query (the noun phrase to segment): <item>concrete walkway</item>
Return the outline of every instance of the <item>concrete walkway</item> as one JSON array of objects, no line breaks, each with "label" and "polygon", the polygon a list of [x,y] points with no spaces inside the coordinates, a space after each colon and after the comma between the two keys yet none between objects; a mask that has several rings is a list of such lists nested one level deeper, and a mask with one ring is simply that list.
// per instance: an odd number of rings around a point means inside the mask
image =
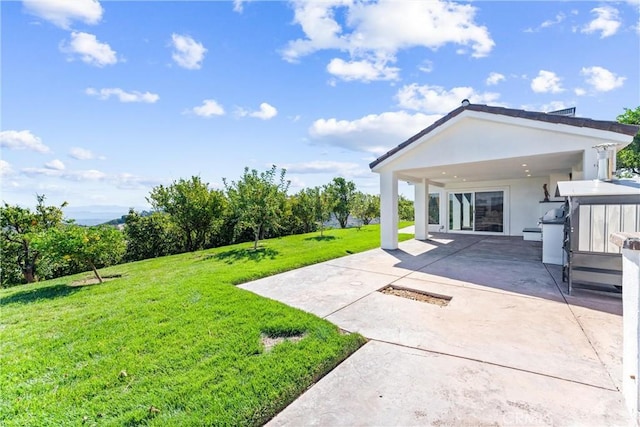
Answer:
[{"label": "concrete walkway", "polygon": [[[307,267],[245,284],[241,287],[325,318],[347,331],[360,333],[371,341],[317,383],[270,422],[272,426],[290,425],[631,425],[620,394],[622,333],[621,297],[575,291],[573,296],[566,295],[560,267],[541,264],[541,244],[519,238],[440,234],[427,241],[413,240],[401,243],[397,251],[374,250]],[[452,298],[444,307],[377,292],[388,284]]]}]

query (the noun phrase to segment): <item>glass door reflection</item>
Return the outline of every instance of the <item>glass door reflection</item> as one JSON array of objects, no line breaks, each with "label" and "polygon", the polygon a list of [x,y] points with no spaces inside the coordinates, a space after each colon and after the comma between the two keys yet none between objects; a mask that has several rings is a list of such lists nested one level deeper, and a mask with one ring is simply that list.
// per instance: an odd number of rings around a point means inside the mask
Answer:
[{"label": "glass door reflection", "polygon": [[470,192],[466,193],[451,193],[449,196],[449,230],[460,231],[464,230],[469,231],[473,231],[473,193]]},{"label": "glass door reflection", "polygon": [[493,191],[489,192],[475,192],[475,210],[474,231],[497,232],[503,232],[503,223],[504,213],[503,209],[504,191]]}]

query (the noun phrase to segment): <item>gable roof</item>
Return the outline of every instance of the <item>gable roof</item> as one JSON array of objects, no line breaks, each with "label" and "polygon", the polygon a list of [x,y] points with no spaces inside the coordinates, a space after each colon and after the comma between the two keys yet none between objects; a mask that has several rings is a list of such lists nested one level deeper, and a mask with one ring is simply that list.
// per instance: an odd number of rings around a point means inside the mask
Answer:
[{"label": "gable roof", "polygon": [[477,104],[470,104],[466,106],[460,106],[418,133],[408,139],[370,163],[371,170],[377,165],[390,157],[394,155],[421,138],[467,110],[512,117],[538,121],[543,122],[581,127],[613,132],[631,136],[635,136],[640,130],[640,126],[624,124],[613,121],[592,120],[594,119],[567,116],[500,107]]}]

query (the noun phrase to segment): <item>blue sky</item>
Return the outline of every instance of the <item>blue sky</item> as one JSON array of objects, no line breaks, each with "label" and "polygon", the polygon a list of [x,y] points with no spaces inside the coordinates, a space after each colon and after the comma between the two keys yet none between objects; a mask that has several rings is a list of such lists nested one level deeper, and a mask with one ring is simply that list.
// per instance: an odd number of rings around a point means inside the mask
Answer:
[{"label": "blue sky", "polygon": [[[575,106],[579,116],[611,120],[628,108],[640,105],[640,30],[638,1],[604,2],[539,1],[533,2],[350,1],[292,2],[266,1],[164,1],[27,0],[1,2],[2,62],[1,91],[2,201],[33,207],[36,193],[46,195],[49,203],[68,202],[74,208],[95,205],[146,208],[145,198],[153,186],[198,174],[214,187],[222,188],[222,178],[237,179],[245,166],[264,171],[273,164],[287,169],[292,191],[329,182],[333,176],[345,176],[365,192],[378,193],[378,176],[370,172],[367,163],[458,106],[465,97],[476,103],[546,111]],[[400,190],[411,197],[409,187]]]}]

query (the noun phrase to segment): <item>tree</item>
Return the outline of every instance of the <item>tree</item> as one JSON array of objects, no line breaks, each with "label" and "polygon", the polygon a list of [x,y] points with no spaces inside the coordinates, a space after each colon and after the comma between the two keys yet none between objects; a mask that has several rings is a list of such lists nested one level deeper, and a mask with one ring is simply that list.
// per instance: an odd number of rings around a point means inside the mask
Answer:
[{"label": "tree", "polygon": [[231,211],[236,220],[235,234],[238,234],[246,229],[251,229],[254,239],[254,249],[257,249],[259,241],[267,230],[278,230],[281,226],[289,183],[285,178],[286,170],[282,169],[278,178],[275,164],[271,169],[261,173],[254,169],[250,170],[246,167],[240,180],[229,183],[223,178]]},{"label": "tree", "polygon": [[113,227],[105,225],[94,227],[85,227],[73,224],[64,224],[60,226],[41,232],[33,243],[50,257],[66,262],[75,262],[88,267],[92,270],[100,283],[104,282],[97,268],[116,264],[121,260],[126,250],[126,245],[123,233]]},{"label": "tree", "polygon": [[414,203],[410,200],[399,194],[398,201],[398,215],[400,220],[409,221],[414,221]]},{"label": "tree", "polygon": [[333,179],[331,183],[326,186],[325,190],[329,194],[332,205],[332,211],[336,218],[340,224],[341,228],[346,228],[351,208],[352,199],[355,192],[355,184],[351,181],[347,181],[341,177],[337,177]]},{"label": "tree", "polygon": [[308,233],[315,230],[317,217],[315,210],[315,189],[311,188],[307,188],[302,190],[295,195],[289,197],[288,201],[290,206],[292,218],[291,221],[291,231],[294,232]]},{"label": "tree", "polygon": [[352,212],[354,216],[360,220],[361,224],[367,225],[375,218],[379,217],[380,213],[380,201],[379,196],[376,196],[359,192],[355,192],[352,203]]},{"label": "tree", "polygon": [[333,205],[331,196],[327,190],[326,186],[322,188],[316,186],[308,191],[312,199],[315,221],[320,230],[320,236],[323,236],[324,227],[326,222],[330,220],[333,209]]},{"label": "tree", "polygon": [[15,205],[11,206],[5,202],[0,209],[0,216],[2,263],[2,281],[3,285],[17,280],[16,273],[19,269],[23,281],[30,283],[37,281],[38,277],[38,271],[43,269],[38,265],[43,255],[40,251],[33,247],[32,242],[34,236],[38,233],[60,225],[63,221],[62,207],[66,206],[66,202],[59,207],[45,205],[45,195],[36,195],[37,201],[35,211]]},{"label": "tree", "polygon": [[[617,157],[617,167],[621,169],[627,169],[636,174],[640,174],[640,132],[638,132],[631,143],[626,147],[618,152]],[[625,112],[617,117],[618,122],[627,124],[640,125],[640,106],[633,110],[625,108]]]},{"label": "tree", "polygon": [[218,190],[210,189],[208,183],[203,183],[199,176],[193,176],[190,180],[181,179],[166,187],[162,185],[153,188],[147,200],[155,210],[166,212],[181,232],[186,251],[193,251],[204,248],[206,243],[210,237],[220,219],[224,205],[224,194]]},{"label": "tree", "polygon": [[176,253],[180,251],[180,240],[179,231],[171,222],[169,215],[163,212],[154,212],[149,215],[142,215],[131,208],[125,218],[125,225],[124,229],[127,245],[125,257],[126,261],[133,261],[164,256]]}]

